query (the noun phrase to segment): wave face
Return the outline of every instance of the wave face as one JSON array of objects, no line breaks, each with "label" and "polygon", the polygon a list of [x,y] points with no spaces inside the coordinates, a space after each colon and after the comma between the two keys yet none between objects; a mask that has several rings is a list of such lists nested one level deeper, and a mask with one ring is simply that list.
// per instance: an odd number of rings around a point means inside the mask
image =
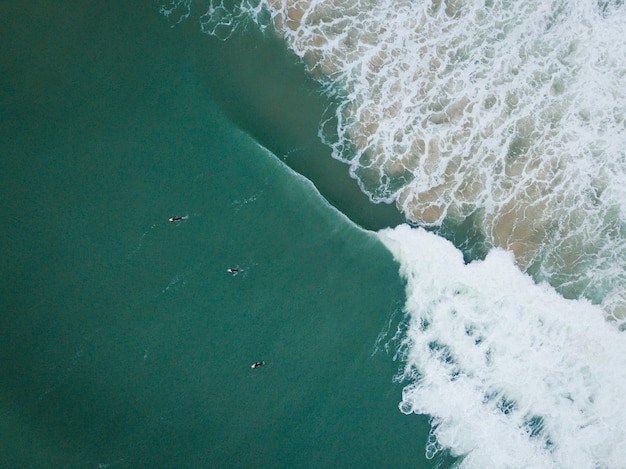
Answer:
[{"label": "wave face", "polygon": [[332,132],[323,132],[337,159],[345,161],[364,192],[375,202],[396,202],[410,222],[436,228],[445,220],[460,221],[470,216],[487,244],[512,250],[521,269],[531,272],[537,281],[547,280],[567,297],[585,297],[602,305],[607,314],[622,323],[626,314],[626,230],[624,224],[626,197],[626,44],[621,39],[626,21],[626,10],[620,1],[545,2],[540,0],[509,1],[317,0],[263,0],[230,7],[215,1],[201,20],[204,30],[219,37],[228,37],[243,17],[253,17],[261,26],[271,25],[339,101],[337,112],[322,128],[332,122]]},{"label": "wave face", "polygon": [[443,447],[464,458],[460,466],[471,468],[622,468],[626,457],[626,410],[622,389],[626,380],[626,346],[622,333],[604,319],[599,308],[584,300],[566,300],[546,284],[538,285],[515,267],[511,253],[493,249],[484,260],[464,264],[462,253],[447,241],[423,230],[402,226],[380,232],[380,238],[400,263],[403,276],[407,279],[407,311],[411,318],[401,347],[406,366],[400,379],[412,382],[404,388],[401,412],[432,415],[432,436],[426,450],[430,458]]}]

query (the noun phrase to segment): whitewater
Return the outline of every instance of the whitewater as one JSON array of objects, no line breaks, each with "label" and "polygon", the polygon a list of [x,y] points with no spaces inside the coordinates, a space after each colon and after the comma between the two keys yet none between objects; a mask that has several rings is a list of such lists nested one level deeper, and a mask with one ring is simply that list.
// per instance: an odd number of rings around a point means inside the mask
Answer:
[{"label": "whitewater", "polygon": [[[396,203],[410,224],[379,232],[380,239],[394,254],[407,281],[406,323],[398,354],[405,366],[397,378],[406,383],[399,410],[430,415],[433,427],[426,453],[430,458],[443,448],[460,457],[462,467],[623,467],[626,461],[626,343],[622,332],[626,323],[626,46],[623,40],[626,14],[622,1],[470,1],[263,0],[231,5],[220,2],[202,5],[201,28],[224,40],[250,21],[279,35],[336,103],[320,123],[320,135],[373,202]],[[460,251],[447,241],[417,226],[437,232],[444,222],[460,225],[469,221],[489,255],[466,264]],[[187,18],[197,3],[175,0],[161,10],[175,19]]]},{"label": "whitewater", "polygon": [[536,284],[515,266],[511,253],[498,249],[492,250],[484,260],[465,264],[461,253],[448,241],[425,231],[403,225],[380,233],[381,239],[400,263],[402,275],[407,279],[407,311],[411,317],[400,348],[406,366],[398,379],[411,383],[404,388],[400,411],[431,415],[433,427],[426,455],[432,457],[443,447],[464,458],[462,467],[483,468],[562,468],[623,467],[626,455],[626,413],[623,390],[626,379],[626,343],[622,334],[604,320],[601,310],[585,300],[566,300],[546,284]]}]

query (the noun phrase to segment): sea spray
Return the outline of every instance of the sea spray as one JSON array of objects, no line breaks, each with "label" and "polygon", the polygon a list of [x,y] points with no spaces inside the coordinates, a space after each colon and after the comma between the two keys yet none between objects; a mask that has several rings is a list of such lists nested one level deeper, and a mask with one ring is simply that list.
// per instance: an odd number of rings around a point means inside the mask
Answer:
[{"label": "sea spray", "polygon": [[399,379],[408,383],[404,390],[400,410],[405,413],[427,414],[433,418],[433,438],[427,449],[431,457],[441,446],[464,458],[462,467],[514,467],[518,468],[555,467],[571,468],[620,467],[626,459],[626,402],[623,389],[626,378],[626,343],[614,324],[605,322],[601,309],[584,300],[566,300],[546,284],[538,285],[516,268],[511,253],[494,249],[484,260],[465,264],[461,253],[449,242],[423,230],[402,225],[379,233],[381,240],[393,253],[407,282],[407,311],[409,326],[401,349],[406,364]]}]

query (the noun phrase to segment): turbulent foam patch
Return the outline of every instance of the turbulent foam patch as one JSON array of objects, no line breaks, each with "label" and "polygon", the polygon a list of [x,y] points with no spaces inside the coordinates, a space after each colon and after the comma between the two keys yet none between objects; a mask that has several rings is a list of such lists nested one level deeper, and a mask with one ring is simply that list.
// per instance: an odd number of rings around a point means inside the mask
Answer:
[{"label": "turbulent foam patch", "polygon": [[536,280],[546,279],[568,296],[581,296],[603,302],[608,314],[624,315],[626,275],[621,267],[626,261],[624,214],[626,206],[626,47],[621,40],[626,14],[621,2],[510,1],[316,0],[265,0],[275,28],[285,37],[290,47],[330,89],[342,90],[335,132],[327,136],[337,158],[349,164],[351,173],[374,201],[396,202],[408,218],[422,225],[439,226],[445,218],[462,219],[473,214],[489,243],[513,251],[520,266],[535,273]]},{"label": "turbulent foam patch", "polygon": [[409,324],[402,350],[407,364],[400,379],[408,381],[399,410],[405,413],[429,414],[433,419],[432,435],[426,454],[432,457],[442,446],[463,457],[462,467],[474,468],[497,467],[535,468],[540,467],[567,467],[571,468],[620,467],[626,459],[626,405],[623,388],[626,378],[626,342],[614,324],[605,322],[601,309],[583,300],[566,300],[545,284],[537,285],[514,265],[512,254],[494,249],[485,260],[464,264],[462,254],[447,241],[423,230],[402,226],[380,232],[380,239],[394,254],[407,281],[407,309]]},{"label": "turbulent foam patch", "polygon": [[169,0],[169,3],[161,4],[160,13],[170,21],[174,26],[196,14],[200,10],[199,20],[202,31],[221,40],[227,40],[237,31],[244,28],[251,21],[263,29],[268,25],[267,11],[261,1],[254,0],[231,1],[227,0]]}]

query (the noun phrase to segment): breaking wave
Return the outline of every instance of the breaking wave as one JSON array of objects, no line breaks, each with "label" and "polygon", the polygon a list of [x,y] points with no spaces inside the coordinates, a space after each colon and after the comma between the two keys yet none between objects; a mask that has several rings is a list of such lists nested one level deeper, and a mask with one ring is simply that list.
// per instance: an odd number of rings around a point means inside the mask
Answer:
[{"label": "breaking wave", "polygon": [[410,223],[436,231],[444,224],[468,225],[479,234],[487,258],[464,264],[462,254],[440,236],[404,225],[378,233],[381,240],[394,254],[407,281],[407,327],[399,350],[405,366],[398,379],[407,383],[399,410],[432,416],[432,433],[425,451],[430,458],[444,447],[461,458],[462,467],[620,467],[626,459],[626,415],[623,395],[626,349],[622,331],[626,322],[626,43],[623,39],[626,15],[622,1],[460,0],[251,0],[242,2],[173,0],[163,11],[174,23],[202,9],[201,24],[205,31],[224,40],[240,28],[253,24],[279,35],[321,83],[335,104],[320,124],[320,134],[373,202],[396,203]]},{"label": "breaking wave", "polygon": [[621,332],[603,318],[600,308],[584,300],[566,300],[546,284],[538,285],[515,267],[511,253],[493,249],[484,260],[465,264],[461,253],[449,242],[423,230],[402,226],[380,232],[380,238],[393,253],[407,282],[407,300],[408,326],[400,348],[405,368],[398,379],[410,383],[404,388],[400,410],[406,414],[415,413],[431,415],[431,437],[426,448],[426,457],[432,457],[444,447],[462,459],[461,467],[468,468],[621,468],[626,457],[626,409],[623,392],[626,381],[626,343]]}]

